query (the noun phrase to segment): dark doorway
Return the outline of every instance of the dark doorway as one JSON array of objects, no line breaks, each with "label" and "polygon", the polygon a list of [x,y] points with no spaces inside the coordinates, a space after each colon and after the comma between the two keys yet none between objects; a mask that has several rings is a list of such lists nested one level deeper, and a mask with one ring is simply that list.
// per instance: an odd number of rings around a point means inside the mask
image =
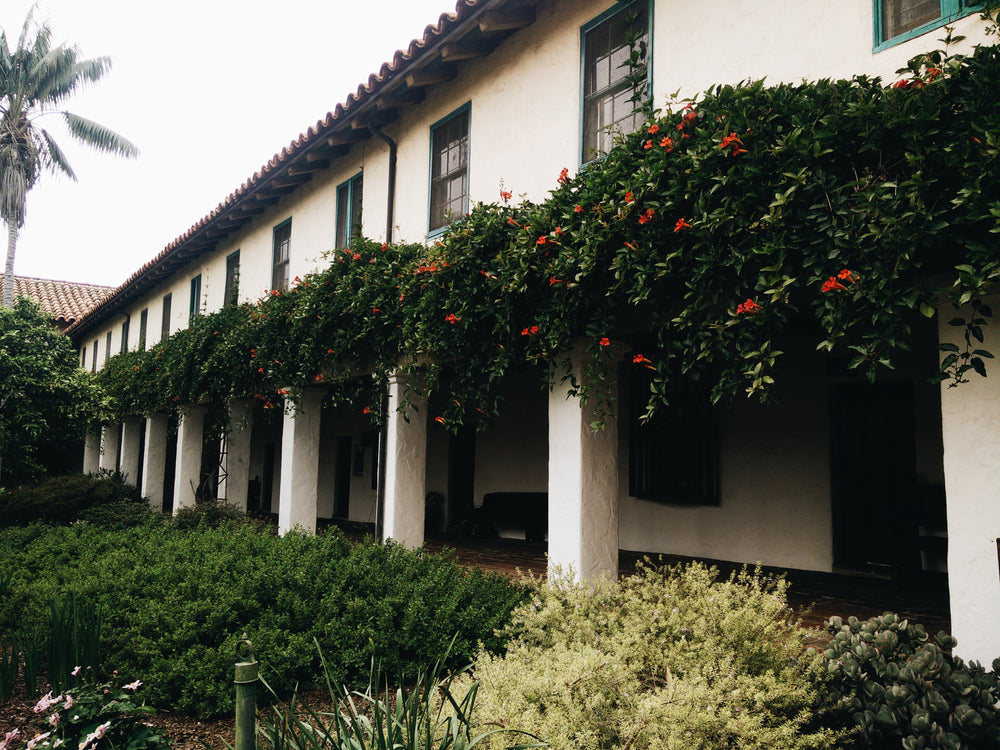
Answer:
[{"label": "dark doorway", "polygon": [[264,447],[263,482],[261,501],[260,507],[263,512],[270,512],[272,507],[273,493],[273,485],[275,470],[275,463],[277,455],[275,443],[267,443]]},{"label": "dark doorway", "polygon": [[471,427],[461,427],[458,432],[450,437],[449,444],[448,487],[448,524],[453,525],[472,520],[474,513],[476,430]]},{"label": "dark doorway", "polygon": [[352,437],[348,436],[337,436],[336,441],[334,489],[334,499],[333,516],[345,519],[349,517],[349,504],[351,480],[353,468]]},{"label": "dark doorway", "polygon": [[163,512],[168,515],[173,513],[174,499],[174,488],[176,468],[177,448],[178,419],[176,415],[171,415],[168,421],[163,493]]},{"label": "dark doorway", "polygon": [[892,573],[899,570],[921,570],[918,524],[918,504],[915,485],[916,469],[914,390],[912,381],[902,380],[871,384],[855,383],[835,385],[831,393],[832,483],[835,565],[844,568]]}]

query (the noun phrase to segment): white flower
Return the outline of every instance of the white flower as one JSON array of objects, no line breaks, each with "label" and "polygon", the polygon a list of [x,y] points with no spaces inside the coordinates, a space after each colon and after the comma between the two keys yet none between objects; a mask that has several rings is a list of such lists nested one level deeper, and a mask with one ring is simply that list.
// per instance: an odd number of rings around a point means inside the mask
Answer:
[{"label": "white flower", "polygon": [[98,726],[94,731],[94,733],[98,739],[103,738],[107,731],[111,727],[111,722],[110,720]]},{"label": "white flower", "polygon": [[69,709],[74,705],[75,701],[72,695],[67,695],[65,699],[64,709]]},{"label": "white flower", "polygon": [[50,736],[51,732],[47,732],[42,734],[37,735],[31,740],[27,744],[27,750],[34,750],[35,746]]},{"label": "white flower", "polygon": [[48,722],[53,727],[57,726],[60,720],[60,715],[57,711],[56,713],[49,717]]},{"label": "white flower", "polygon": [[15,729],[8,731],[2,740],[0,740],[0,750],[6,750],[7,746],[13,740],[20,734],[20,730],[16,727]]},{"label": "white flower", "polygon": [[33,709],[34,713],[40,713],[46,711],[53,705],[64,699],[62,695],[53,698],[51,691],[50,691],[37,702]]},{"label": "white flower", "polygon": [[122,689],[129,690],[136,690],[144,684],[139,680],[135,680],[134,682],[124,685]]},{"label": "white flower", "polygon": [[76,666],[71,672],[72,677],[73,676],[78,676],[82,668],[81,666]]}]

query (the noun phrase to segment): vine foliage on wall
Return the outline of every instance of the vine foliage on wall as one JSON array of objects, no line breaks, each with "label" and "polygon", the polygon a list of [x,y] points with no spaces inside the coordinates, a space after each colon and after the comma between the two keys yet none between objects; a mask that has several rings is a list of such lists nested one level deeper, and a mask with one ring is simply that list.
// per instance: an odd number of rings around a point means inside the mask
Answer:
[{"label": "vine foliage on wall", "polygon": [[[968,57],[937,52],[918,56],[892,85],[868,77],[766,86],[761,81],[712,88],[692,102],[677,102],[574,176],[563,170],[545,202],[516,201],[514,187],[494,203],[477,205],[433,245],[385,245],[361,238],[328,254],[324,270],[296,280],[291,290],[205,316],[147,351],[123,354],[110,360],[99,376],[120,414],[162,411],[186,404],[249,398],[270,409],[296,403],[305,388],[323,386],[332,400],[376,416],[386,381],[394,371],[410,374],[411,395],[437,394],[434,419],[448,426],[487,422],[500,408],[499,385],[512,369],[537,366],[551,378],[571,377],[580,397],[597,399],[599,415],[612,408],[607,376],[627,345],[630,362],[651,371],[648,413],[667,401],[675,374],[703,382],[715,401],[743,393],[765,400],[777,378],[782,337],[808,330],[820,350],[849,352],[849,367],[872,377],[909,343],[913,318],[954,304],[952,324],[963,328],[967,347],[945,346],[939,378],[958,384],[972,373],[987,374],[983,329],[992,312],[982,299],[1000,276],[1000,113],[993,88],[1000,77],[1000,49],[981,45]],[[585,373],[564,370],[565,354],[582,343],[590,351]]]}]

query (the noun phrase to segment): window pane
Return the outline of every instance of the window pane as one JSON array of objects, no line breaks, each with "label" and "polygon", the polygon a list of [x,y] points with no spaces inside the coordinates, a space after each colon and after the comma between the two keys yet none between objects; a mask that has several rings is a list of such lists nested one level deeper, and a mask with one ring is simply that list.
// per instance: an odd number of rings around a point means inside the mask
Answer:
[{"label": "window pane", "polygon": [[167,338],[170,334],[170,328],[171,308],[172,294],[166,294],[163,299],[163,309],[161,323],[161,340]]},{"label": "window pane", "polygon": [[288,288],[291,226],[291,222],[289,221],[274,229],[274,236],[272,279],[271,289],[282,291]]},{"label": "window pane", "polygon": [[348,242],[348,225],[346,219],[347,213],[349,209],[349,184],[344,184],[338,188],[337,195],[337,218],[335,244],[337,248],[345,248]]},{"label": "window pane", "polygon": [[[633,47],[644,50],[648,35],[648,12],[645,3],[639,2],[628,7],[586,32],[584,39],[584,98],[582,161],[586,162],[609,150],[617,133],[626,134],[635,130],[642,121],[641,115],[636,115],[637,103],[634,96],[645,88],[645,60],[638,61],[639,68],[633,69],[630,60]],[[642,81],[632,86],[635,74],[642,75]]]},{"label": "window pane", "polygon": [[447,225],[453,217],[462,215],[465,211],[468,190],[467,179],[468,139],[468,111],[464,111],[433,131],[432,146],[431,214],[429,223],[431,230]]},{"label": "window pane", "polygon": [[904,33],[926,23],[932,22],[941,16],[941,7],[940,0],[882,0],[882,42]]}]

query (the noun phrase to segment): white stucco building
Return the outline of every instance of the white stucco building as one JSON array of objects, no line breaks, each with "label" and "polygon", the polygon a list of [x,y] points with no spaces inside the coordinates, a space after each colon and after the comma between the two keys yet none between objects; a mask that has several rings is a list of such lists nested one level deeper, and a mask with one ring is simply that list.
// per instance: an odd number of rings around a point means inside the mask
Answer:
[{"label": "white stucco building", "polygon": [[[588,576],[616,569],[619,548],[823,571],[887,569],[949,576],[953,626],[963,656],[989,661],[1000,652],[1000,577],[1000,507],[991,494],[1000,481],[1000,414],[987,414],[981,404],[1000,405],[1000,379],[994,376],[957,389],[940,389],[915,376],[952,330],[933,321],[922,334],[925,342],[891,379],[871,387],[848,377],[810,346],[791,341],[784,347],[798,375],[780,389],[781,410],[744,403],[716,412],[678,414],[656,433],[638,433],[627,382],[621,382],[619,421],[594,434],[586,409],[559,389],[547,395],[532,382],[510,382],[507,411],[486,432],[451,437],[418,412],[405,421],[393,409],[383,437],[364,418],[321,409],[316,396],[294,418],[235,402],[218,495],[240,506],[275,511],[283,531],[333,517],[378,524],[384,535],[417,547],[423,542],[426,492],[441,492],[450,523],[466,518],[489,496],[547,520],[549,557]],[[603,147],[606,127],[636,128],[619,67],[627,19],[648,40],[649,80],[655,105],[663,107],[674,92],[692,97],[714,84],[764,78],[771,82],[872,75],[891,82],[910,57],[938,46],[942,26],[952,22],[968,46],[984,40],[980,18],[957,0],[846,0],[836,3],[775,0],[705,6],[661,0],[463,0],[345,100],[286,147],[71,329],[84,367],[97,370],[113,353],[150,345],[186,326],[191,314],[221,308],[232,296],[247,302],[319,267],[321,253],[341,246],[355,232],[383,241],[426,241],[446,230],[448,217],[477,201],[496,201],[500,190],[542,201],[562,168],[579,169]],[[119,465],[155,504],[176,508],[191,504],[204,475],[202,407],[187,407],[174,433],[165,414],[131,418],[90,438],[84,469]],[[678,457],[697,475],[682,488],[656,473],[666,454]],[[863,511],[871,523],[851,522]]]}]

